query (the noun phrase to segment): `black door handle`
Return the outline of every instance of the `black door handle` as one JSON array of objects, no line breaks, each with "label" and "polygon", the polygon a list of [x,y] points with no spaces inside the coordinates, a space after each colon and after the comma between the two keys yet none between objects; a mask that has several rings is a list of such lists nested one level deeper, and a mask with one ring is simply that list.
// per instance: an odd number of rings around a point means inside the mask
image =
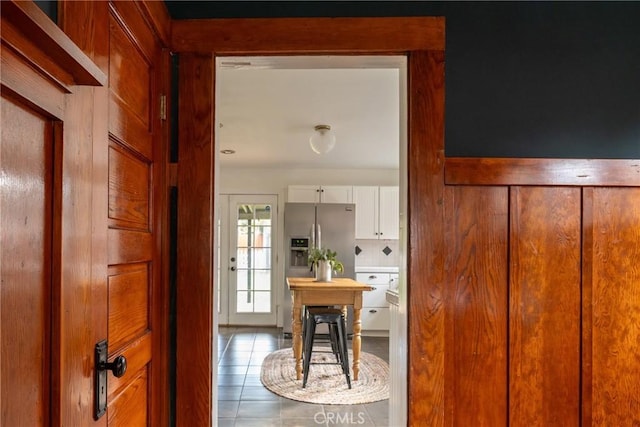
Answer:
[{"label": "black door handle", "polygon": [[126,373],[127,367],[127,359],[122,355],[117,356],[112,362],[107,362],[108,348],[107,340],[103,340],[95,345],[95,358],[94,401],[94,419],[98,419],[106,413],[107,405],[107,371],[110,370],[115,377],[121,377]]},{"label": "black door handle", "polygon": [[127,367],[127,362],[126,358],[122,355],[115,357],[113,362],[108,363],[103,361],[99,366],[99,370],[111,370],[114,376],[118,378],[122,377],[126,373]]}]

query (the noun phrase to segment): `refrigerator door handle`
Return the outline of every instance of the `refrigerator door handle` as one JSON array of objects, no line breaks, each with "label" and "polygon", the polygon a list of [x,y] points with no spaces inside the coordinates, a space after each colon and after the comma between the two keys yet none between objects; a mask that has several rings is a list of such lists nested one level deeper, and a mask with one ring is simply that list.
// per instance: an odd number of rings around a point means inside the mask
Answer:
[{"label": "refrigerator door handle", "polygon": [[319,224],[317,224],[317,248],[321,249],[322,247],[322,243],[321,245],[322,240],[322,236],[321,225]]},{"label": "refrigerator door handle", "polygon": [[315,224],[312,224],[310,228],[310,247],[308,248],[309,250],[316,247],[315,240],[316,235],[315,230]]}]

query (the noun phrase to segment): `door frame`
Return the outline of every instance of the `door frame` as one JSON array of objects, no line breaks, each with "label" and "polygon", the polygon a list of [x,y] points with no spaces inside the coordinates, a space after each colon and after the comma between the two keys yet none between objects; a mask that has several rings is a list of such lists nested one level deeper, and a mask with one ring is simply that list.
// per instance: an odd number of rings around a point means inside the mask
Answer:
[{"label": "door frame", "polygon": [[400,296],[400,305],[405,308],[408,337],[408,424],[443,425],[444,418],[446,373],[444,369],[445,334],[444,291],[445,252],[444,237],[444,17],[413,17],[409,18],[292,18],[270,19],[217,19],[173,22],[171,47],[180,55],[180,80],[179,158],[188,168],[179,168],[178,181],[180,190],[179,211],[191,211],[178,226],[178,291],[182,298],[177,307],[178,325],[178,348],[185,344],[192,348],[187,358],[178,354],[176,369],[178,383],[176,416],[177,426],[212,425],[212,417],[215,413],[215,362],[213,270],[214,227],[213,218],[217,180],[214,109],[215,105],[215,56],[250,55],[408,55],[408,111],[407,210],[401,224],[406,232],[407,252],[406,287]]}]

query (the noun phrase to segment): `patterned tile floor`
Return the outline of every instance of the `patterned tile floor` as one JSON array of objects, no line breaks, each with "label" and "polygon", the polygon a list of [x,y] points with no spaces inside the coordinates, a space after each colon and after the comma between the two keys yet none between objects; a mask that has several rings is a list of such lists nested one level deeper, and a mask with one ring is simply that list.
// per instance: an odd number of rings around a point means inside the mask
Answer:
[{"label": "patterned tile floor", "polygon": [[[250,426],[263,427],[305,427],[324,426],[328,427],[349,426],[388,426],[388,400],[360,405],[321,405],[304,403],[286,399],[272,393],[261,385],[260,372],[262,360],[272,351],[283,348],[291,348],[291,339],[285,339],[280,329],[276,328],[244,327],[221,327],[218,336],[218,427],[246,427]],[[362,350],[375,355],[388,362],[389,344],[388,338],[372,337],[362,337]]]}]

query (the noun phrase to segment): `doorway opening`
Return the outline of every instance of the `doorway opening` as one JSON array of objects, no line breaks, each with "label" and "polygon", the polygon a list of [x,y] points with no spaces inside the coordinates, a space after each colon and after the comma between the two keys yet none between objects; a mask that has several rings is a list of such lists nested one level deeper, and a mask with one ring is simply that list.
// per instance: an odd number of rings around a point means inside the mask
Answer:
[{"label": "doorway opening", "polygon": [[[400,194],[398,251],[399,291],[403,292],[406,285],[406,229],[405,225],[407,198],[407,56],[306,56],[216,57],[215,118],[215,206],[223,206],[228,194],[276,194],[278,212],[284,212],[288,185],[398,185]],[[285,315],[282,309],[288,294],[285,289],[284,236],[274,234],[275,257],[272,287],[275,291],[276,326],[282,327]],[[336,149],[326,155],[312,153],[308,141],[315,125],[329,123],[338,135]],[[231,292],[226,274],[233,267],[230,256],[221,255],[215,259],[215,271],[219,271],[213,291],[224,301]],[[391,103],[364,97],[360,106],[348,94],[355,89],[367,97],[387,88],[382,81],[391,82],[394,99]],[[406,321],[395,324],[390,333],[404,348],[404,359],[395,358],[392,363],[406,364]],[[224,208],[216,210],[219,239],[229,239],[231,221],[225,217],[231,210]],[[367,113],[364,127],[368,133],[359,138],[349,129],[348,122],[355,122],[362,111]],[[214,319],[214,331],[221,324],[230,323],[229,315],[220,305]],[[333,79],[338,81],[334,94],[322,86]],[[378,129],[389,119],[394,122],[391,131]],[[278,229],[284,231],[283,214],[276,219]],[[237,324],[253,324],[241,317],[236,318]],[[404,385],[400,389],[406,389],[406,378],[398,378]],[[300,92],[301,88],[318,90]],[[308,111],[311,105],[316,106],[313,112]],[[406,313],[406,307],[400,307],[401,312]],[[214,378],[214,391],[218,382]]]}]

